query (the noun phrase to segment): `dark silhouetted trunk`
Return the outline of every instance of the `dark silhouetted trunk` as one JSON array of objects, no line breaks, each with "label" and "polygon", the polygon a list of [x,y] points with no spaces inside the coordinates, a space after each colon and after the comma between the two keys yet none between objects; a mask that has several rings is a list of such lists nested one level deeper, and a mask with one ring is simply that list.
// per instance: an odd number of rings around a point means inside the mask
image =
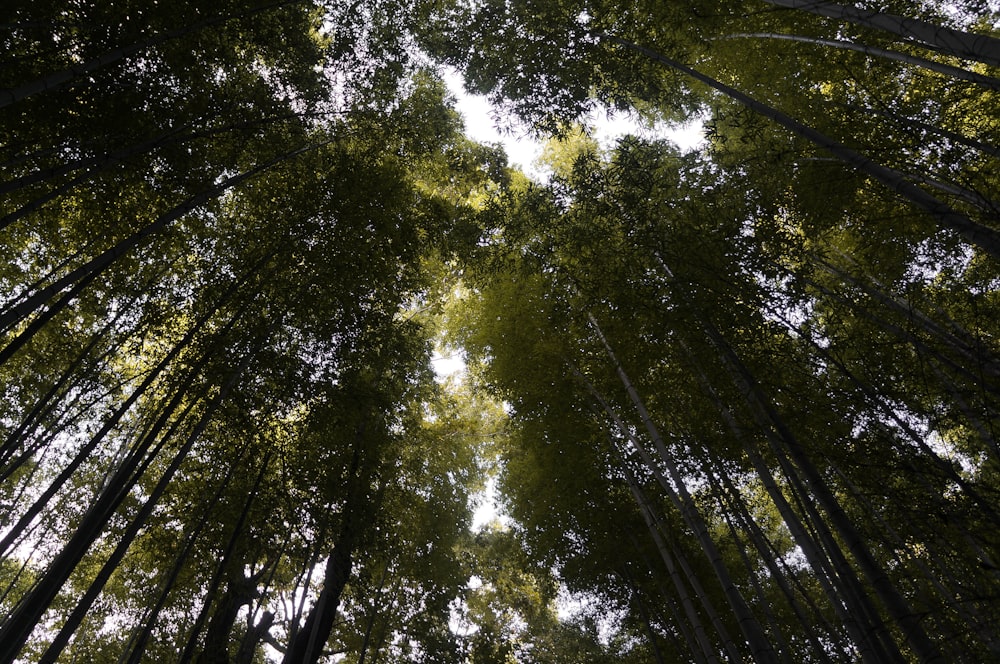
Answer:
[{"label": "dark silhouetted trunk", "polygon": [[956,233],[995,258],[1000,260],[1000,231],[976,222],[910,182],[905,174],[877,163],[780,111],[761,102],[717,80],[651,49],[607,33],[599,33],[597,36],[641,54],[672,69],[690,76],[752,110],[766,117],[830,153],[845,164],[877,180],[899,195],[926,211],[942,225]]}]

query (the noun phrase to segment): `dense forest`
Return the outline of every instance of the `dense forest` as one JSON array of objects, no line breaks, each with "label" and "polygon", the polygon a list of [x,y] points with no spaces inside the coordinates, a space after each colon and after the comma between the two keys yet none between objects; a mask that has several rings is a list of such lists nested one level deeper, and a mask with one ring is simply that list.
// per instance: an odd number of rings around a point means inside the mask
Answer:
[{"label": "dense forest", "polygon": [[[0,451],[0,662],[378,663],[560,664],[1000,662],[1000,6],[991,0],[277,0],[6,0],[0,10]],[[447,69],[545,142],[545,179],[509,167],[503,148],[469,140],[442,77]],[[651,128],[602,147],[586,124],[595,114],[629,114]],[[505,519],[472,531],[471,515],[487,486],[494,487]],[[659,129],[696,122],[706,140],[686,152],[661,136]],[[434,352],[464,356],[465,375],[444,381],[431,368]]]}]

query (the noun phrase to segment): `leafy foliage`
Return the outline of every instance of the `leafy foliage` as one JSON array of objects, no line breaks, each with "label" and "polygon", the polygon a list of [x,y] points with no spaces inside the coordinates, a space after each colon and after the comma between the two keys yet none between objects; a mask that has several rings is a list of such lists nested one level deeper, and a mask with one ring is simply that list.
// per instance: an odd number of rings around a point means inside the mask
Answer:
[{"label": "leafy foliage", "polygon": [[[1000,53],[995,3],[670,2],[286,0],[81,3],[40,0],[8,3],[0,27],[0,229],[9,260],[0,265],[0,661],[122,662],[689,662],[990,661],[997,658],[1000,491],[998,310],[997,130]],[[548,136],[546,183],[509,171],[502,149],[469,141],[435,68],[457,67],[470,87]],[[635,114],[652,124],[703,119],[705,148],[685,154],[663,139],[626,137],[602,149],[579,124],[595,109]],[[507,522],[469,532],[474,496],[495,483]],[[436,344],[467,358],[464,381],[439,384],[429,362]]]}]

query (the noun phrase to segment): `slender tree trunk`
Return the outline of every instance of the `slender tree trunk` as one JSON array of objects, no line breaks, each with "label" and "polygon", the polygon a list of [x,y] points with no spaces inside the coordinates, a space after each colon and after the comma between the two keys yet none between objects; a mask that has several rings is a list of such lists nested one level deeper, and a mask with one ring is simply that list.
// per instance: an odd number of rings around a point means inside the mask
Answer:
[{"label": "slender tree trunk", "polygon": [[990,156],[1000,158],[1000,148],[957,132],[953,131],[909,117],[901,116],[888,110],[879,110],[872,108],[860,109],[854,106],[843,104],[837,104],[842,108],[865,114],[874,114],[880,117],[887,118],[910,131],[911,135],[921,140],[922,136],[916,129],[947,139],[952,142],[968,147]]},{"label": "slender tree trunk", "polygon": [[81,279],[52,306],[33,319],[29,325],[2,349],[0,349],[0,366],[8,360],[58,313],[64,309],[69,303],[76,299],[83,290],[100,274],[95,271]]},{"label": "slender tree trunk", "polygon": [[[0,629],[0,662],[8,663],[14,661],[36,625],[93,542],[99,537],[105,526],[129,491],[139,478],[134,472],[139,461],[139,455],[135,455],[135,462],[125,465],[117,471],[107,491],[103,492],[81,519],[76,531],[29,593],[20,602]],[[175,459],[183,459],[207,426],[218,407],[228,394],[252,358],[252,354],[248,353],[230,375],[176,455]]]},{"label": "slender tree trunk", "polygon": [[[79,627],[87,613],[122,560],[136,537],[145,525],[183,460],[182,456],[176,455],[139,511],[129,524],[116,547],[74,608],[57,635],[39,660],[39,664],[55,663],[73,634]],[[228,470],[222,482],[222,487],[228,484],[235,468],[234,463]],[[148,456],[149,462],[154,458],[155,453]],[[164,437],[164,441],[169,439],[169,435]]]},{"label": "slender tree trunk", "polygon": [[[124,655],[128,652],[127,664],[139,664],[144,654],[147,643],[158,620],[159,614],[166,602],[167,597],[174,586],[196,542],[209,522],[214,509],[221,499],[224,492],[228,485],[230,479],[228,475],[217,487],[211,498],[206,502],[199,518],[193,527],[187,533],[184,545],[175,557],[173,566],[160,585],[156,600],[149,605],[146,617],[142,626],[138,627],[123,651],[119,664],[126,661]],[[235,466],[231,466],[231,470],[235,470]]]},{"label": "slender tree trunk", "polygon": [[[687,586],[676,565],[672,547],[668,546],[659,525],[659,521],[637,479],[628,464],[625,451],[618,448],[609,433],[609,445],[617,458],[652,539],[674,585],[677,596],[694,631],[694,639],[688,632],[684,623],[678,617],[678,624],[686,639],[693,656],[697,658],[699,651],[695,644],[699,645],[707,663],[717,662],[717,655],[691,599]],[[676,507],[681,511],[676,493],[642,445],[631,433],[628,428],[605,398],[580,372],[570,365],[571,372],[581,381],[620,434],[625,438],[640,455],[644,464]],[[728,653],[735,648],[724,628],[722,632],[718,632]],[[665,601],[670,599],[666,589],[660,588]],[[633,540],[633,547],[643,556],[637,541]],[[651,564],[647,561],[647,567],[655,573]],[[710,615],[716,616],[713,609]]]},{"label": "slender tree trunk", "polygon": [[984,421],[969,405],[960,392],[955,380],[944,373],[943,369],[948,369],[965,378],[983,392],[982,408],[988,422],[997,416],[996,409],[990,406],[987,396],[1000,397],[1000,387],[991,379],[995,370],[994,366],[987,369],[982,358],[976,358],[974,366],[980,369],[978,373],[950,357],[940,350],[930,346],[918,335],[874,313],[866,308],[858,307],[847,299],[818,284],[813,284],[827,295],[851,307],[863,318],[889,332],[912,346],[918,357],[927,359],[939,377],[938,385],[952,400],[979,435],[983,443],[991,449],[993,453],[1000,455],[1000,444]]},{"label": "slender tree trunk", "polygon": [[[885,646],[887,630],[852,571],[846,564],[838,564],[834,559],[841,560],[839,548],[833,547],[827,555],[820,543],[807,528],[778,485],[770,469],[752,441],[748,440],[732,411],[723,403],[692,351],[682,344],[694,368],[696,377],[729,430],[741,444],[764,487],[796,543],[801,549],[833,608],[840,618],[859,649],[861,660],[873,664],[902,660],[900,655],[891,642]],[[783,455],[777,450],[778,463],[787,466]],[[765,428],[764,433],[770,442],[772,437]],[[670,271],[664,263],[663,268]]]},{"label": "slender tree trunk", "polygon": [[[701,467],[718,502],[723,517],[742,560],[749,580],[754,589],[758,604],[766,617],[772,638],[776,642],[778,655],[785,664],[793,664],[790,659],[792,650],[781,626],[775,616],[757,573],[757,568],[749,556],[746,545],[741,542],[741,531],[745,528],[738,528],[735,522],[736,514],[743,514],[730,503],[742,502],[737,492],[727,498],[716,475],[716,470],[707,459],[699,459]],[[793,610],[797,610],[794,596],[785,595]],[[777,569],[772,560],[765,563],[773,574]],[[804,627],[806,632],[810,631],[806,623],[799,623]],[[821,656],[826,654],[821,648],[817,655]],[[719,475],[725,473],[724,469],[719,469]],[[755,546],[755,550],[762,554],[761,549]],[[779,588],[788,587],[778,583]]]},{"label": "slender tree trunk", "polygon": [[945,64],[898,51],[865,45],[843,40],[823,39],[801,35],[767,32],[762,33],[739,33],[726,35],[722,39],[735,39],[742,38],[783,40],[817,45],[859,52],[871,57],[897,61],[946,75],[956,79],[972,82],[993,89],[1000,89],[1000,79]]},{"label": "slender tree trunk", "polygon": [[984,211],[988,218],[995,220],[1000,216],[998,203],[993,199],[987,197],[978,191],[952,183],[943,182],[928,175],[906,172],[902,174],[912,181],[927,185],[942,192],[953,196]]},{"label": "slender tree trunk", "polygon": [[[833,367],[863,394],[870,405],[895,425],[896,429],[891,429],[887,424],[883,425],[883,430],[890,441],[896,441],[896,435],[900,433],[941,471],[942,475],[960,487],[964,495],[973,500],[986,516],[1000,526],[1000,513],[994,507],[997,497],[991,500],[981,493],[979,489],[963,477],[953,462],[940,456],[927,442],[926,436],[921,434],[889,404],[876,388],[860,377],[825,347],[821,346],[776,311],[772,310],[770,314],[783,323],[788,330],[807,343],[824,361]],[[902,455],[912,454],[911,449],[896,444]],[[913,469],[915,476],[920,471]]]},{"label": "slender tree trunk", "polygon": [[152,151],[161,146],[177,140],[183,136],[182,132],[190,127],[191,122],[179,127],[171,128],[150,139],[119,150],[92,157],[65,162],[58,165],[38,169],[26,174],[0,183],[0,195],[10,194],[32,185],[50,181],[81,169],[88,169],[87,177],[120,163],[132,156]]},{"label": "slender tree trunk", "polygon": [[899,195],[923,209],[945,227],[955,232],[996,259],[1000,259],[1000,233],[995,229],[976,222],[910,182],[903,173],[881,165],[787,115],[709,76],[669,58],[654,50],[606,33],[597,33],[596,36],[641,54],[672,69],[690,76],[752,110],[768,118],[830,153],[851,167],[881,182]]},{"label": "slender tree trunk", "polygon": [[[704,538],[709,536],[705,525],[699,514],[692,515],[691,510],[697,510],[696,506],[685,504],[685,500],[691,501],[685,489],[683,496],[679,494],[676,485],[678,481],[682,484],[683,480],[672,466],[673,462],[662,449],[660,453],[673,474],[674,480],[673,485],[660,471],[657,463],[648,452],[645,447],[601,394],[580,372],[575,372],[611,419],[621,435],[625,437],[639,454],[648,470],[652,473],[688,526],[695,534],[701,546],[725,592],[727,582],[733,584],[713,542],[705,545]],[[734,661],[742,661],[742,656],[711,604],[706,604],[705,609],[721,638],[726,650]],[[698,597],[704,602],[709,601],[699,581],[688,574],[688,580]],[[649,515],[654,526],[659,526],[659,521],[650,507]],[[731,604],[733,599],[727,594],[727,601]],[[739,615],[734,607],[733,612],[739,620]],[[674,557],[678,558],[680,554],[675,551]],[[689,573],[691,568],[682,566]],[[648,506],[648,498],[643,504]],[[720,566],[723,571],[720,579]],[[623,452],[618,453],[624,459]]]},{"label": "slender tree trunk", "polygon": [[622,458],[619,463],[629,485],[630,491],[637,503],[644,521],[672,581],[685,614],[694,632],[696,642],[688,644],[694,654],[697,644],[709,664],[718,664],[715,648],[708,636],[682,576],[675,563],[674,558],[657,525],[646,496],[641,490],[633,473]]},{"label": "slender tree trunk", "polygon": [[891,33],[907,39],[913,39],[931,47],[960,58],[974,60],[1000,67],[1000,40],[991,36],[971,33],[946,27],[925,21],[886,13],[869,11],[822,0],[763,0],[769,4],[792,9],[797,9],[827,17],[850,22],[866,27]]},{"label": "slender tree trunk", "polygon": [[[84,362],[109,332],[119,328],[119,321],[127,314],[143,292],[157,280],[162,277],[162,273],[158,273],[155,278],[149,281],[124,303],[99,331],[92,335],[86,346],[79,352],[71,363],[40,399],[36,400],[29,411],[23,415],[19,424],[9,433],[0,449],[0,483],[20,464],[14,463],[4,466],[17,448],[23,444],[25,439],[38,423],[52,413],[57,395],[71,391],[74,384],[89,375],[83,368]],[[97,366],[112,354],[114,348],[114,343],[105,352],[93,361]]]},{"label": "slender tree trunk", "polygon": [[[730,634],[710,595],[702,584],[700,578],[691,567],[688,558],[680,547],[675,544],[672,549],[675,558],[685,576],[689,580],[695,596],[699,598],[704,609],[720,637],[725,647],[727,655],[731,661],[737,664],[741,664],[746,660]],[[656,524],[658,528],[663,528],[659,520]]]},{"label": "slender tree trunk", "polygon": [[[12,193],[35,184],[51,181],[79,170],[87,169],[85,173],[71,181],[73,186],[136,156],[153,152],[164,147],[227,134],[231,132],[269,125],[286,120],[325,116],[330,114],[306,113],[285,113],[217,126],[209,126],[198,129],[194,128],[194,121],[164,131],[152,138],[106,153],[36,170],[29,173],[0,183],[0,195]],[[211,116],[199,118],[200,121],[210,121],[226,114],[232,105],[213,112]],[[16,212],[0,219],[0,229],[24,215]],[[55,195],[64,193],[67,189],[60,185]],[[47,202],[55,196],[47,192],[44,197]],[[31,210],[40,207],[31,202]]]},{"label": "slender tree trunk", "polygon": [[[918,657],[926,663],[944,662],[940,650],[927,636],[917,616],[896,589],[873,557],[864,540],[852,524],[838,501],[806,454],[800,443],[778,414],[749,371],[732,348],[706,319],[703,323],[706,331],[723,356],[733,375],[733,380],[745,397],[752,411],[760,415],[765,433],[773,429],[774,434],[769,436],[775,444],[775,454],[782,455],[786,452],[795,464],[808,490],[805,500],[817,499],[825,510],[832,524],[843,538],[869,583],[886,606],[894,620],[899,624]],[[815,524],[822,529],[826,523],[819,518]],[[795,479],[797,473],[791,472],[788,479]]]},{"label": "slender tree trunk", "polygon": [[[105,438],[131,409],[134,404],[142,397],[161,374],[166,371],[182,351],[190,346],[197,335],[215,314],[237,291],[238,284],[233,286],[205,313],[195,323],[150,372],[142,382],[102,425],[98,431],[63,469],[19,520],[17,524],[0,543],[0,555],[5,555],[17,534],[25,529]],[[158,420],[152,427],[152,433],[142,437],[142,441],[149,441],[165,426],[170,415],[183,399],[183,388],[174,395],[169,407],[163,410]],[[245,302],[221,329],[223,337],[235,323],[245,306]],[[196,375],[196,368],[188,372],[183,385],[188,386]],[[140,447],[148,443],[140,442]]]},{"label": "slender tree trunk", "polygon": [[[233,555],[244,535],[243,530],[270,462],[271,454],[269,450],[262,461],[260,469],[241,511],[210,585],[197,620],[192,628],[187,646],[178,661],[183,664],[191,660],[198,643],[201,630],[222,580],[229,573],[228,588],[217,606],[207,629],[204,648],[198,660],[199,664],[229,664],[229,644],[239,609],[243,606],[252,603],[254,596],[253,579],[248,579],[244,574],[243,555]],[[245,445],[231,467],[239,463],[245,451]]]},{"label": "slender tree trunk", "polygon": [[[717,486],[717,493],[729,508],[723,507],[741,524],[741,529],[750,539],[773,580],[793,611],[805,637],[810,643],[816,656],[823,662],[830,663],[829,646],[819,642],[815,627],[818,623],[824,623],[829,640],[834,641],[841,636],[826,619],[812,601],[811,597],[803,591],[803,595],[809,603],[813,612],[812,617],[807,616],[787,578],[787,568],[782,568],[781,553],[777,551],[755,520],[734,484],[716,457],[713,461],[715,467],[721,468],[716,475],[706,464],[705,472],[710,481]],[[726,516],[731,528],[735,528],[731,518]],[[791,648],[786,644],[785,652],[791,654]],[[823,570],[816,570],[817,574],[825,576]],[[761,596],[759,600],[762,604],[767,601]],[[772,621],[777,623],[773,616]]]},{"label": "slender tree trunk", "polygon": [[[871,286],[828,262],[814,258],[814,262],[821,268],[842,281],[859,289],[874,300],[916,326],[930,337],[939,341],[985,374],[992,377],[1000,377],[1000,362],[993,351],[979,343],[972,335],[952,323],[953,333],[937,322],[906,298],[889,293],[877,280]],[[977,378],[975,374],[969,373],[970,377]],[[912,338],[912,334],[905,337]]]},{"label": "slender tree trunk", "polygon": [[361,513],[364,509],[365,491],[362,486],[368,474],[362,467],[362,447],[364,439],[364,427],[358,430],[348,477],[348,489],[343,508],[343,514],[338,537],[325,567],[323,587],[301,629],[290,640],[282,664],[316,664],[321,656],[332,631],[341,595],[350,577],[354,551],[360,525]]},{"label": "slender tree trunk", "polygon": [[[146,392],[158,376],[165,370],[180,351],[189,345],[197,325],[171,351],[133,392],[125,402],[104,422],[98,431],[77,453],[21,517],[16,525],[0,543],[0,555],[6,555],[17,534],[25,529],[41,512],[52,498],[97,448],[99,444],[120,421],[131,408]],[[171,402],[162,410],[159,418],[153,428],[153,435],[157,434],[167,423],[169,417],[183,399],[183,394],[177,392]],[[193,369],[188,375],[189,382],[194,378],[195,373]]]},{"label": "slender tree trunk", "polygon": [[[240,174],[227,178],[215,187],[191,197],[160,216],[153,222],[47,286],[39,289],[0,315],[0,331],[5,331],[17,324],[56,294],[80,280],[99,275],[118,259],[186,214],[221,195],[230,189],[283,162],[320,146],[315,144],[284,153]],[[64,298],[51,307],[57,311],[66,306],[73,298]]]},{"label": "slender tree trunk", "polygon": [[371,637],[378,614],[376,604],[379,600],[382,594],[389,571],[389,565],[386,564],[380,577],[379,583],[376,590],[371,613],[367,622],[359,651],[357,664],[364,664],[371,641]]},{"label": "slender tree trunk", "polygon": [[588,319],[599,339],[615,371],[668,470],[679,494],[679,507],[695,533],[713,567],[739,623],[744,636],[749,644],[753,658],[758,662],[777,662],[778,658],[759,623],[750,611],[741,593],[734,583],[698,509],[688,492],[685,482],[675,465],[659,431],[647,410],[634,385],[625,371],[593,315],[588,314]]},{"label": "slender tree trunk", "polygon": [[650,614],[645,605],[640,592],[633,582],[629,584],[632,585],[631,602],[636,608],[639,614],[651,646],[656,664],[666,664],[659,643],[658,636],[653,628]]},{"label": "slender tree trunk", "polygon": [[300,113],[298,114],[287,114],[181,134],[176,130],[167,132],[153,140],[114,152],[104,156],[49,169],[0,184],[0,194],[5,189],[15,190],[36,182],[91,166],[86,171],[67,181],[24,203],[15,210],[0,217],[0,231],[36,211],[99,174],[112,168],[135,156],[169,145],[206,138],[236,130],[296,118],[312,117],[328,114]]},{"label": "slender tree trunk", "polygon": [[324,585],[303,626],[298,632],[294,641],[289,643],[287,652],[283,660],[283,664],[316,664],[321,656],[333,627],[341,595],[350,577],[355,539],[355,533],[351,531],[352,523],[346,523],[341,529],[333,551],[329,557],[324,572]]},{"label": "slender tree trunk", "polygon": [[[660,611],[654,609],[663,624],[668,626],[672,625],[676,627],[683,639],[683,647],[689,651],[695,664],[705,664],[712,657],[716,656],[714,651],[704,652],[699,646],[699,641],[691,630],[690,621],[681,615],[677,607],[680,598],[671,593],[662,581],[662,570],[658,569],[649,559],[633,533],[626,533],[634,550],[649,573],[659,595],[670,615],[666,616]],[[667,630],[674,642],[680,644],[680,639],[672,632]],[[633,586],[638,588],[638,583],[633,580]],[[685,597],[688,591],[684,586]],[[660,537],[659,531],[655,537]]]}]

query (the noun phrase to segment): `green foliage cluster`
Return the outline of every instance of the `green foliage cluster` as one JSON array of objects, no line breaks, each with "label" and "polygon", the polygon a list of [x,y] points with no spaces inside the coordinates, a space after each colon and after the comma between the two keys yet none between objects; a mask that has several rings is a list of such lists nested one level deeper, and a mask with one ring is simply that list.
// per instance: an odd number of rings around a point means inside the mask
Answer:
[{"label": "green foliage cluster", "polygon": [[[13,0],[0,13],[0,335],[0,662],[403,663],[986,662],[1000,657],[1000,444],[998,141],[1000,50],[995,2],[908,2],[500,0],[272,0],[75,2]],[[552,138],[543,156],[552,178],[540,184],[509,170],[502,149],[469,141],[435,68],[455,66],[470,86]],[[603,149],[577,124],[594,108],[633,113],[651,124],[703,120],[705,146],[685,154],[665,140],[627,137]],[[470,533],[471,507],[493,474],[508,521]],[[430,361],[436,343],[468,358],[466,382],[438,383]]]}]

